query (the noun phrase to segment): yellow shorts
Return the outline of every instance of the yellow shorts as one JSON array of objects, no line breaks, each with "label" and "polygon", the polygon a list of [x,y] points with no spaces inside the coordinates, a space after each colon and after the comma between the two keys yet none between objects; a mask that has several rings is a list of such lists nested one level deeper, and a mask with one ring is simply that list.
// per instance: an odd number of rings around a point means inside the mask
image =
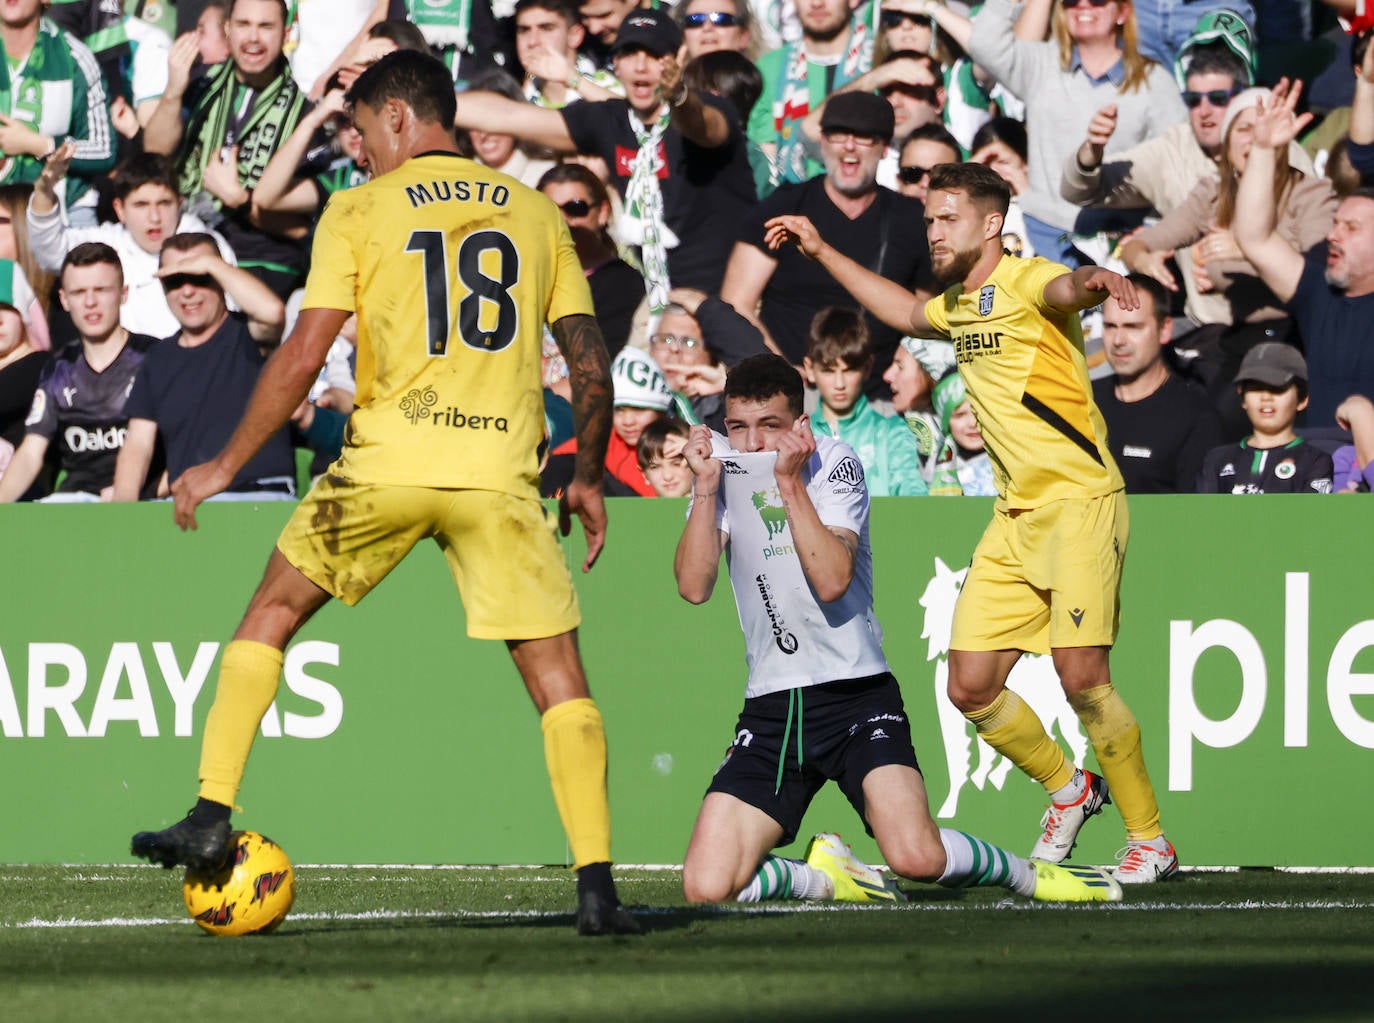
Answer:
[{"label": "yellow shorts", "polygon": [[1014,649],[1045,654],[1054,648],[1113,645],[1118,632],[1120,579],[1129,533],[1129,519],[1124,492],[1119,491],[1102,497],[1056,501],[1034,509],[996,512],[978,545],[955,608],[950,648],[969,651]]},{"label": "yellow shorts", "polygon": [[496,491],[357,484],[326,475],[309,491],[285,527],[276,545],[284,557],[314,583],[351,606],[357,603],[391,571],[422,538],[433,537],[445,553],[466,613],[468,635],[474,638],[516,640],[544,638],[568,632],[580,624],[580,612],[571,576],[556,536],[554,519],[539,501]]}]

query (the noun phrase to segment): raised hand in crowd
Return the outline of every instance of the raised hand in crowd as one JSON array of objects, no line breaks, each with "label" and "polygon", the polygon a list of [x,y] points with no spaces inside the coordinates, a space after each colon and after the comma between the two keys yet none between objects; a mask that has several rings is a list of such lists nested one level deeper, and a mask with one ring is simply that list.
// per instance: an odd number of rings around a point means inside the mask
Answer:
[{"label": "raised hand in crowd", "polygon": [[1296,114],[1296,106],[1302,90],[1302,82],[1298,80],[1291,81],[1285,77],[1274,86],[1270,101],[1259,100],[1258,113],[1253,128],[1253,145],[1277,150],[1287,147],[1311,122],[1314,115],[1310,112]]},{"label": "raised hand in crowd", "polygon": [[1118,109],[1116,104],[1108,104],[1097,111],[1089,124],[1087,137],[1078,150],[1078,162],[1083,169],[1090,170],[1099,166],[1103,160],[1105,148],[1117,128]]},{"label": "raised hand in crowd", "polygon": [[143,128],[134,109],[123,96],[115,96],[110,105],[110,116],[112,125],[121,136],[127,139],[134,139]]},{"label": "raised hand in crowd", "polygon": [[45,215],[51,213],[58,205],[57,188],[66,177],[76,150],[75,143],[70,139],[63,142],[48,158],[45,162],[44,168],[34,185],[32,207],[34,214]]},{"label": "raised hand in crowd", "polygon": [[242,184],[238,167],[239,146],[223,146],[218,153],[207,162],[203,173],[202,184],[205,190],[218,199],[228,208],[236,209],[251,203],[252,193]]},{"label": "raised hand in crowd", "polygon": [[189,85],[193,68],[200,55],[200,42],[199,35],[195,30],[179,36],[173,43],[168,55],[168,80],[163,95],[179,100],[183,97]]}]

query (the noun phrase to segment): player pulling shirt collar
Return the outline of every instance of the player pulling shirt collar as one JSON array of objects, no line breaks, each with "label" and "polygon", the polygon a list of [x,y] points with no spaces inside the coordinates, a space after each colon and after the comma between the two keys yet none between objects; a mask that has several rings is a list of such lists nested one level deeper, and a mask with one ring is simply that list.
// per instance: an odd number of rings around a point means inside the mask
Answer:
[{"label": "player pulling shirt collar", "polygon": [[850,446],[828,437],[817,437],[817,449],[804,471],[806,489],[823,524],[853,531],[859,539],[853,580],[841,600],[820,603],[802,571],[774,474],[776,452],[736,453],[722,435],[712,433],[713,456],[723,461],[716,525],[729,538],[726,554],[740,622],[745,635],[749,675],[745,698],[844,679],[863,678],[889,670],[881,647],[882,631],[873,610],[873,569],[868,527],[869,499],[862,467]]}]

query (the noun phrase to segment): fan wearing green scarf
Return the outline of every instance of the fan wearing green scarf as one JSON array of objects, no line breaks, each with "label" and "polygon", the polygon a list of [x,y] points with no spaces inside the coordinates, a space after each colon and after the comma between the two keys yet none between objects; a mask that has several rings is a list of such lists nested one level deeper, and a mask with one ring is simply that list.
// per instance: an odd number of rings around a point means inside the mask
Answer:
[{"label": "fan wearing green scarf", "polygon": [[195,36],[183,36],[173,45],[167,87],[145,129],[145,150],[175,156],[181,194],[190,197],[195,208],[224,213],[241,212],[245,217],[252,212],[252,191],[279,144],[292,132],[307,108],[307,99],[294,82],[282,52],[286,31],[287,8],[283,0],[234,0],[225,26],[231,58],[192,84],[189,76],[198,51]]},{"label": "fan wearing green scarf", "polygon": [[104,87],[96,60],[89,49],[43,16],[43,0],[9,0],[0,12],[0,141],[0,184],[33,183],[42,172],[44,160],[69,138],[76,148],[65,195],[69,205],[87,192],[90,179],[109,170],[114,165],[115,152]]},{"label": "fan wearing green scarf", "polygon": [[820,107],[828,95],[871,69],[874,36],[869,21],[873,8],[859,0],[827,0],[822,4],[798,4],[803,37],[763,56],[757,63],[763,77],[763,94],[752,110],[747,129],[748,137],[767,153],[773,165],[772,184],[799,183],[824,172],[817,144],[806,137],[802,124],[808,113]]}]

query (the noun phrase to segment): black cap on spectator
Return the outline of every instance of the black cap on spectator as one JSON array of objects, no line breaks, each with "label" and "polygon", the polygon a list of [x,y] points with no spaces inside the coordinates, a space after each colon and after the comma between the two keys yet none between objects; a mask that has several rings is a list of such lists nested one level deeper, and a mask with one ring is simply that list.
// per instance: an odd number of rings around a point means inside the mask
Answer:
[{"label": "black cap on spectator", "polygon": [[835,94],[826,101],[821,121],[821,131],[841,131],[890,141],[895,129],[895,120],[893,108],[887,100],[871,93],[852,91]]},{"label": "black cap on spectator", "polygon": [[669,14],[659,9],[634,10],[622,22],[611,50],[612,57],[630,47],[642,49],[657,57],[661,57],[676,53],[683,41],[681,30]]},{"label": "black cap on spectator", "polygon": [[1235,379],[1236,383],[1252,382],[1280,389],[1285,388],[1295,381],[1307,384],[1308,370],[1302,354],[1293,346],[1279,342],[1264,342],[1254,346],[1244,357]]}]

